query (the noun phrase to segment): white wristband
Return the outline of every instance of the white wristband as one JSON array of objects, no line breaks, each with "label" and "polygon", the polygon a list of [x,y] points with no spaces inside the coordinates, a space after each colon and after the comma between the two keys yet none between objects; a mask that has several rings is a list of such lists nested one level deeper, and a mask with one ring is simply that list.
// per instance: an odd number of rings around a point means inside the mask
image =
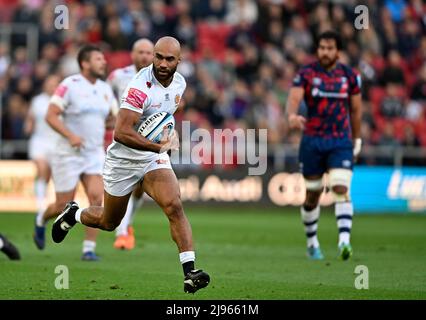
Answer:
[{"label": "white wristband", "polygon": [[353,154],[356,158],[358,156],[361,150],[362,144],[362,139],[360,138],[356,138],[354,141]]}]

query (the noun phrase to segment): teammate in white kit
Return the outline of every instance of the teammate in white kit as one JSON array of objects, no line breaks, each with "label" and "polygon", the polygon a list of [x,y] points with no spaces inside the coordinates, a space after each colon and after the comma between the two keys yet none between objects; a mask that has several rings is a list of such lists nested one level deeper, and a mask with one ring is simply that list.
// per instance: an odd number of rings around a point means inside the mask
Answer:
[{"label": "teammate in white kit", "polygon": [[121,105],[117,118],[114,136],[114,141],[108,149],[103,175],[104,179],[104,207],[94,206],[84,209],[79,209],[78,205],[73,201],[69,203],[55,221],[52,227],[52,237],[55,243],[62,242],[70,229],[78,222],[85,225],[111,231],[119,225],[125,213],[129,197],[137,185],[141,183],[144,191],[155,200],[169,218],[171,234],[178,247],[180,261],[183,267],[184,275],[184,292],[193,293],[202,288],[206,287],[210,281],[209,275],[201,270],[194,270],[195,255],[193,244],[191,227],[184,213],[180,197],[179,184],[172,168],[166,151],[178,148],[179,143],[176,134],[159,143],[155,143],[138,134],[134,127],[140,123],[141,119],[158,112],[164,111],[172,114],[176,111],[186,86],[183,76],[175,71],[180,60],[180,43],[173,37],[164,37],[159,39],[154,48],[154,60],[152,65],[139,71],[130,83],[121,100]]},{"label": "teammate in white kit", "polygon": [[[91,205],[102,205],[103,189],[102,172],[105,156],[103,145],[103,141],[105,130],[105,121],[110,114],[114,114],[117,110],[117,103],[111,88],[105,81],[101,80],[106,74],[106,63],[103,53],[96,47],[88,45],[79,50],[78,57],[78,62],[82,73],[68,77],[62,81],[51,98],[46,118],[48,124],[61,135],[57,145],[55,154],[52,158],[52,174],[55,186],[56,196],[56,202],[48,207],[43,216],[43,223],[53,217],[57,216],[68,202],[74,199],[77,183],[81,181]],[[95,253],[97,229],[87,228],[85,240],[83,244],[83,260],[97,260],[98,258]]]},{"label": "teammate in white kit", "polygon": [[[43,214],[46,209],[46,196],[47,186],[51,176],[50,159],[54,152],[59,135],[46,123],[45,119],[50,99],[61,80],[59,76],[55,75],[49,75],[43,83],[43,91],[32,99],[31,104],[25,124],[25,132],[31,135],[29,142],[29,157],[34,163],[36,167],[36,176],[34,188],[37,202],[37,213],[36,222],[41,228],[43,225],[42,220]],[[33,239],[37,239],[36,234]]]},{"label": "teammate in white kit", "polygon": [[[111,86],[116,97],[120,99],[126,88],[129,83],[139,70],[152,64],[154,45],[149,39],[140,39],[134,43],[132,48],[131,57],[133,64],[125,67],[114,70],[108,77],[107,81]],[[132,226],[133,217],[136,211],[143,203],[143,191],[142,186],[140,183],[133,192],[129,200],[126,213],[116,231],[116,239],[114,243],[114,248],[130,250],[134,248],[135,244],[134,230]]]}]

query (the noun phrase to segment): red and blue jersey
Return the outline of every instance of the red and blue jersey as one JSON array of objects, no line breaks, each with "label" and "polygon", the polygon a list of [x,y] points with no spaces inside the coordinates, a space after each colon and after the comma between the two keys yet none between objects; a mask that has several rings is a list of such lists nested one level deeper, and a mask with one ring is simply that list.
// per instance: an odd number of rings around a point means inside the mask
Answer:
[{"label": "red and blue jersey", "polygon": [[302,67],[296,76],[293,81],[293,86],[304,88],[304,98],[307,108],[307,119],[305,127],[304,135],[321,137],[326,138],[351,138],[350,111],[350,96],[355,95],[360,93],[361,85],[361,79],[359,74],[350,67],[340,63],[337,63],[335,68],[329,71],[325,70],[318,61]]}]

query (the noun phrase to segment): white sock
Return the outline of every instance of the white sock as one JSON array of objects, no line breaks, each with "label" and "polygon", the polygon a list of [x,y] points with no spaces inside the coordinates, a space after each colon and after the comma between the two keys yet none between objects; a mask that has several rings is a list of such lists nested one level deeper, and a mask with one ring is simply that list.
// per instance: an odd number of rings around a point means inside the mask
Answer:
[{"label": "white sock", "polygon": [[302,220],[304,224],[305,231],[307,238],[307,247],[311,247],[318,248],[320,245],[317,236],[318,222],[320,214],[320,206],[318,205],[317,207],[310,211],[306,211],[303,207],[302,205],[301,210],[301,214]]},{"label": "white sock", "polygon": [[83,243],[83,254],[87,252],[95,252],[96,244],[96,242],[94,241],[88,240],[84,240]]},{"label": "white sock", "polygon": [[187,251],[179,253],[179,257],[181,264],[183,264],[190,261],[195,261],[195,252],[193,251]]},{"label": "white sock", "polygon": [[0,236],[0,249],[2,249],[4,244],[3,240]]},{"label": "white sock", "polygon": [[45,180],[41,178],[37,178],[35,181],[35,193],[37,205],[37,213],[36,222],[37,226],[43,226],[44,224],[43,215],[46,208],[46,197],[47,183]]},{"label": "white sock", "polygon": [[129,219],[129,225],[132,225],[134,220],[135,214],[139,208],[143,205],[144,201],[143,196],[143,194],[141,198],[137,198],[132,195],[133,199],[133,205],[131,215]]},{"label": "white sock", "polygon": [[81,216],[82,212],[84,209],[85,208],[80,208],[76,211],[75,216],[75,220],[79,223],[81,223]]},{"label": "white sock", "polygon": [[344,243],[349,245],[350,241],[350,236],[352,225],[353,209],[353,205],[351,201],[347,202],[335,202],[335,215],[337,220],[337,224],[339,232],[339,237],[338,244],[339,246]]},{"label": "white sock", "polygon": [[130,219],[132,215],[132,209],[134,205],[134,197],[135,196],[131,195],[126,210],[126,212],[120,224],[116,229],[116,237],[126,235],[128,235],[128,231],[127,229],[130,223]]},{"label": "white sock", "polygon": [[44,215],[44,211],[39,212],[36,216],[36,225],[39,227],[41,227],[45,225],[45,222],[43,217]]}]

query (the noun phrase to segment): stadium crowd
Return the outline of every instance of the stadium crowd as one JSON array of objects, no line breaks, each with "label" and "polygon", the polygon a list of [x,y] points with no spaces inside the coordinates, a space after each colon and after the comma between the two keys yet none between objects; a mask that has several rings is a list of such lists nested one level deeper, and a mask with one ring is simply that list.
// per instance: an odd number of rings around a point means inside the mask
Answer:
[{"label": "stadium crowd", "polygon": [[[28,139],[24,129],[25,120],[32,98],[41,91],[43,82],[47,75],[55,73],[63,77],[79,72],[75,57],[78,49],[83,43],[97,44],[105,51],[110,71],[131,63],[128,52],[135,40],[145,37],[155,41],[161,36],[172,35],[182,43],[182,61],[177,70],[187,78],[188,87],[185,95],[183,111],[175,116],[179,119],[191,120],[191,125],[208,129],[224,127],[231,128],[268,128],[268,143],[288,143],[298,145],[300,133],[289,132],[285,117],[285,106],[288,92],[298,68],[315,58],[315,41],[318,34],[329,29],[339,30],[344,42],[341,61],[354,67],[361,72],[363,81],[363,113],[362,136],[364,145],[411,146],[426,146],[426,5],[420,0],[345,1],[283,0],[182,0],[64,1],[69,10],[69,29],[61,30],[55,29],[55,6],[63,2],[36,0],[0,0],[0,24],[31,23],[38,31],[38,52],[30,53],[26,34],[13,32],[9,41],[0,41],[0,88],[3,106],[1,138],[8,140]],[[369,10],[369,24],[367,29],[357,30],[354,26],[356,4],[366,4]],[[15,154],[16,158],[27,156]]]}]

